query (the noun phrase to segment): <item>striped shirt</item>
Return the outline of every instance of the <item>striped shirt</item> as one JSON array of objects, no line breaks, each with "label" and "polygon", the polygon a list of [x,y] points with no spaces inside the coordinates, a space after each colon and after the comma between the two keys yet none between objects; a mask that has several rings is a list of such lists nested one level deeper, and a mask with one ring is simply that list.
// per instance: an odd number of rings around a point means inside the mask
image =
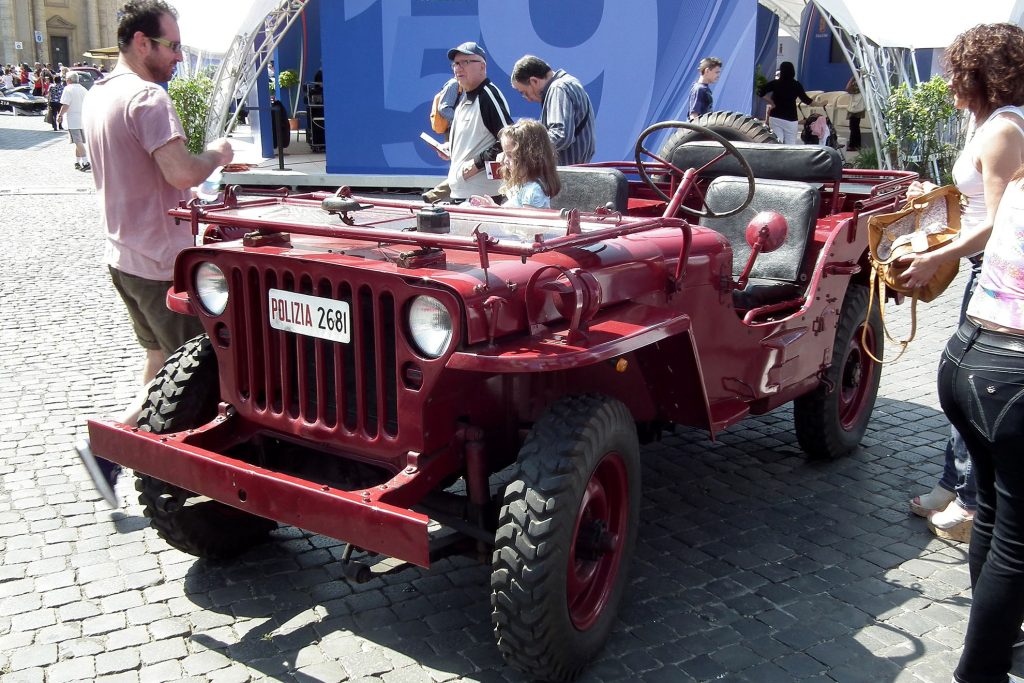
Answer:
[{"label": "striped shirt", "polygon": [[580,82],[563,70],[558,70],[542,91],[542,107],[541,122],[546,128],[557,153],[559,165],[569,165],[589,162],[595,154],[595,118],[590,99]]}]

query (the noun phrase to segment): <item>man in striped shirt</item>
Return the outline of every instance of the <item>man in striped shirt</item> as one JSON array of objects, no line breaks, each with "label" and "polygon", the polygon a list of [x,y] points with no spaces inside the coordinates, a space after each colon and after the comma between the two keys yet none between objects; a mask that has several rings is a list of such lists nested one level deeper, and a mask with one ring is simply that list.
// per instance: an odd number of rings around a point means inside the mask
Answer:
[{"label": "man in striped shirt", "polygon": [[542,103],[541,122],[546,128],[557,153],[559,165],[569,165],[590,162],[595,152],[595,118],[590,99],[579,80],[562,70],[553,71],[547,63],[538,57],[527,54],[514,64],[511,76],[512,85],[527,101]]},{"label": "man in striped shirt", "polygon": [[476,42],[465,42],[447,53],[460,89],[449,131],[450,158],[451,164],[448,176],[452,199],[457,202],[466,200],[473,195],[500,197],[501,179],[488,179],[483,170],[486,161],[493,161],[502,150],[498,136],[501,129],[512,123],[507,102],[500,90],[487,77],[487,64],[485,51]]}]

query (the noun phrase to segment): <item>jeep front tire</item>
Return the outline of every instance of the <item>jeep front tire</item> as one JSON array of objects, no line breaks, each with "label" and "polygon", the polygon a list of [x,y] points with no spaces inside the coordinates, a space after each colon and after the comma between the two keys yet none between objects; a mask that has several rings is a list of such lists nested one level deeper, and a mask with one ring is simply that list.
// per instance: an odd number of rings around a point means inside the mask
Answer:
[{"label": "jeep front tire", "polygon": [[563,398],[549,408],[534,425],[520,451],[515,479],[505,488],[492,563],[492,619],[499,649],[508,662],[533,678],[548,681],[570,681],[599,653],[612,627],[627,580],[627,571],[637,534],[640,493],[640,459],[635,424],[625,404],[597,394]]},{"label": "jeep front tire", "polygon": [[[276,523],[206,498],[146,475],[138,474],[135,486],[145,513],[160,536],[171,546],[190,554],[209,559],[225,559],[237,555],[266,540],[269,532],[277,527]],[[219,400],[219,383],[216,357],[207,335],[200,335],[187,342],[170,356],[151,384],[148,397],[141,411],[138,424],[141,430],[156,433],[171,433],[201,426],[216,418]]]}]

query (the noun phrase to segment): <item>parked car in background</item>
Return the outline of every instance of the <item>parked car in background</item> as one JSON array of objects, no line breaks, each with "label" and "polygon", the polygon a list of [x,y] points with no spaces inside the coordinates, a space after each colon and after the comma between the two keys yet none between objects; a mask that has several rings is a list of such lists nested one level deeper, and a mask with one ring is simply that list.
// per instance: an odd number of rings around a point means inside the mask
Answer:
[{"label": "parked car in background", "polygon": [[19,86],[0,94],[0,110],[12,111],[14,115],[43,115],[47,109],[47,102],[46,98],[32,95],[30,86]]},{"label": "parked car in background", "polygon": [[69,72],[77,72],[80,77],[80,84],[87,89],[90,89],[94,83],[104,77],[105,74],[95,67],[81,66],[83,67],[70,67]]}]

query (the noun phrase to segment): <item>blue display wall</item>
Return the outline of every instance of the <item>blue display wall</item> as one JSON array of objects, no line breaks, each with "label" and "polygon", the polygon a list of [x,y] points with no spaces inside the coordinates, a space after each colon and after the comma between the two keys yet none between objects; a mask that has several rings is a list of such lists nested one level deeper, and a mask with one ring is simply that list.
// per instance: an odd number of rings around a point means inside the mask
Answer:
[{"label": "blue display wall", "polygon": [[417,136],[429,128],[428,111],[433,96],[451,75],[446,50],[469,39],[480,43],[488,53],[488,75],[506,94],[514,117],[539,117],[539,105],[524,101],[510,86],[508,73],[516,60],[525,54],[536,54],[557,69],[563,68],[583,82],[597,110],[597,160],[630,159],[637,134],[654,121],[686,118],[686,100],[700,57],[717,56],[726,63],[715,91],[715,109],[749,112],[751,104],[757,0],[516,0],[331,0],[320,3],[320,36],[324,81],[328,173],[441,174],[447,167]]}]

